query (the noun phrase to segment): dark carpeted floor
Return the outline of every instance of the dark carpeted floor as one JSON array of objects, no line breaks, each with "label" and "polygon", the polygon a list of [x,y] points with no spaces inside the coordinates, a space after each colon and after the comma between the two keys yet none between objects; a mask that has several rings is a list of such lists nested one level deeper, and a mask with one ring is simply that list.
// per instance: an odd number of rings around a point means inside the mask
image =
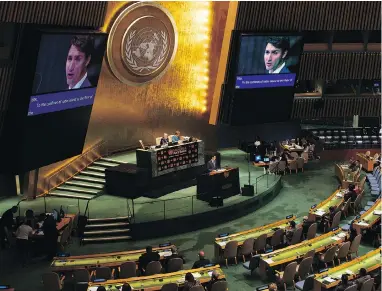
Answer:
[{"label": "dark carpeted floor", "polygon": [[[213,242],[217,234],[227,232],[232,233],[263,225],[281,219],[290,214],[301,216],[306,214],[312,204],[318,203],[328,197],[338,187],[338,182],[335,177],[333,163],[326,163],[314,161],[306,165],[304,173],[287,175],[282,178],[283,188],[277,198],[264,207],[248,215],[225,224],[218,224],[220,219],[216,218],[216,226],[189,233],[147,241],[99,244],[81,246],[74,240],[72,244],[68,246],[67,251],[74,255],[109,252],[143,248],[147,245],[157,245],[161,243],[170,241],[179,247],[179,251],[184,255],[187,262],[184,268],[189,268],[197,258],[198,250],[204,250],[207,256],[213,258]],[[1,252],[0,263],[0,283],[10,284],[18,291],[42,291],[41,274],[48,271],[50,262],[36,259],[25,268],[21,268],[15,259],[15,253],[10,251]],[[229,283],[229,291],[252,290],[256,287],[269,282],[262,282],[256,275],[252,276],[239,263],[237,266],[223,267]],[[363,244],[360,249],[361,255],[373,248],[367,244]],[[73,290],[69,280],[64,290]],[[364,203],[369,200],[367,194],[364,199]]]}]

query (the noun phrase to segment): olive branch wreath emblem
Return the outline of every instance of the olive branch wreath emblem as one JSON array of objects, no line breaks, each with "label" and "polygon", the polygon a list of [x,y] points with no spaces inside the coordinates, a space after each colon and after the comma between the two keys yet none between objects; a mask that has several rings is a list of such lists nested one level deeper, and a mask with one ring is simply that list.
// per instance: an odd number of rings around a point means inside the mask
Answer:
[{"label": "olive branch wreath emblem", "polygon": [[163,46],[162,44],[162,49],[159,55],[156,59],[151,65],[145,66],[139,66],[134,58],[133,59],[131,48],[133,39],[135,35],[136,31],[137,30],[134,30],[128,35],[125,48],[125,54],[126,60],[129,65],[132,69],[141,73],[142,71],[146,70],[148,71],[157,69],[162,63],[166,56],[167,50],[168,48],[167,35],[164,31],[160,31],[160,33],[162,40]]}]

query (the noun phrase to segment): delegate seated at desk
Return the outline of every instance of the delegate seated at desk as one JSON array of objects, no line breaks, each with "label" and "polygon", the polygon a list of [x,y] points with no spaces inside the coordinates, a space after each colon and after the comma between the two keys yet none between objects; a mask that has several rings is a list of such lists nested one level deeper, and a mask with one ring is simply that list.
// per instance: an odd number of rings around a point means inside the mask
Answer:
[{"label": "delegate seated at desk", "polygon": [[207,167],[208,171],[211,172],[217,170],[216,157],[217,156],[213,156],[209,162],[208,160]]}]

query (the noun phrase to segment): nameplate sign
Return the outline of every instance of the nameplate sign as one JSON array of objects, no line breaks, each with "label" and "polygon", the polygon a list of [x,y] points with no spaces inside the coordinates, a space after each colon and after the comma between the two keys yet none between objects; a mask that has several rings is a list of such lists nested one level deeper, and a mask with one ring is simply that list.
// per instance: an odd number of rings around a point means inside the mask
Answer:
[{"label": "nameplate sign", "polygon": [[192,143],[184,144],[174,147],[164,148],[157,151],[157,168],[158,172],[164,171],[169,169],[187,165],[198,163],[198,145],[197,141]]}]

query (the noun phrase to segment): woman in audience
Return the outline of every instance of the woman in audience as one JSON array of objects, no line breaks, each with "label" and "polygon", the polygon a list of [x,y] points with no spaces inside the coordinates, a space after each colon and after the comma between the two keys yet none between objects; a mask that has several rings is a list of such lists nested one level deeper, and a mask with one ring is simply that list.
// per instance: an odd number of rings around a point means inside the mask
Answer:
[{"label": "woman in audience", "polygon": [[125,284],[123,285],[121,291],[132,291],[132,290],[131,286],[127,283],[123,283]]},{"label": "woman in audience", "polygon": [[348,188],[348,192],[344,194],[344,200],[346,201],[350,199],[351,199],[351,202],[354,202],[356,199],[358,195],[357,194],[355,190],[355,188],[356,188],[354,184],[350,184]]},{"label": "woman in audience", "polygon": [[33,230],[31,226],[31,220],[26,220],[25,223],[19,226],[16,232],[16,242],[18,250],[18,252],[23,267],[26,265],[28,257],[29,251],[29,237],[33,232]]},{"label": "woman in audience", "polygon": [[97,291],[106,291],[106,288],[103,286],[99,286],[97,289]]},{"label": "woman in audience", "polygon": [[185,281],[183,289],[183,291],[189,291],[192,287],[197,286],[201,286],[200,282],[197,280],[196,280],[192,274],[193,273],[187,273],[185,276]]}]

